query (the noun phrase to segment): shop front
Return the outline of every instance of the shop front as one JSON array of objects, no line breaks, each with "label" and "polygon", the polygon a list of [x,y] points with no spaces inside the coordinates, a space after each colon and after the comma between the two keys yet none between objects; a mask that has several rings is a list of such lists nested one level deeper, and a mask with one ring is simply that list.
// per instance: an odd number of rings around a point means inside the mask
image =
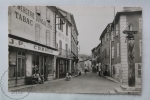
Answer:
[{"label": "shop front", "polygon": [[64,78],[65,77],[67,72],[69,72],[69,59],[61,58],[58,57],[56,61],[56,78]]},{"label": "shop front", "polygon": [[[32,79],[31,78],[33,74],[39,72],[44,78],[46,82],[48,80],[54,78],[54,72],[53,74],[56,65],[55,64],[55,58],[54,60],[56,53],[57,55],[57,51],[52,50],[50,51],[54,53],[48,53],[51,52],[47,50],[47,48],[33,44],[29,43],[14,39],[10,38],[9,39],[9,80],[8,85],[9,87],[22,85],[29,84],[28,79]],[[43,51],[41,51],[41,49],[38,48],[43,48]]]}]

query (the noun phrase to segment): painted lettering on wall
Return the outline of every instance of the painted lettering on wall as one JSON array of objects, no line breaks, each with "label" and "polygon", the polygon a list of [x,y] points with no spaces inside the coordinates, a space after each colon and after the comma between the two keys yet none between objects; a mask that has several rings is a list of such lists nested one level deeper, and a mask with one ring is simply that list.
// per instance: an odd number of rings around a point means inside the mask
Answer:
[{"label": "painted lettering on wall", "polygon": [[40,15],[36,15],[36,21],[51,29],[52,29],[52,25],[51,27],[50,23],[47,23],[49,22],[42,20],[44,19],[40,19],[42,18],[38,16]]},{"label": "painted lettering on wall", "polygon": [[27,17],[22,15],[16,11],[15,10],[16,18],[20,20],[21,20],[21,21],[26,23],[32,26],[33,26],[33,21],[28,18]]},{"label": "painted lettering on wall", "polygon": [[53,50],[43,47],[36,45],[34,45],[34,49],[37,50],[50,53],[53,53]]}]

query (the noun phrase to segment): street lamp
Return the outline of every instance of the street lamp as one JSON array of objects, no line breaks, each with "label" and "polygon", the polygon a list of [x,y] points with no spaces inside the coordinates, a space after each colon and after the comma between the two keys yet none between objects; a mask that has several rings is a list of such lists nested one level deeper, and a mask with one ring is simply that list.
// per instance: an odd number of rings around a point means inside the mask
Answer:
[{"label": "street lamp", "polygon": [[[125,34],[127,34],[126,39],[127,39],[127,43],[128,55],[128,86],[130,87],[134,87],[135,85],[135,67],[134,56],[135,58],[134,53],[134,34],[137,34],[137,31],[133,31],[129,29],[127,29],[122,32]],[[130,25],[126,26],[129,27],[130,27]]]}]

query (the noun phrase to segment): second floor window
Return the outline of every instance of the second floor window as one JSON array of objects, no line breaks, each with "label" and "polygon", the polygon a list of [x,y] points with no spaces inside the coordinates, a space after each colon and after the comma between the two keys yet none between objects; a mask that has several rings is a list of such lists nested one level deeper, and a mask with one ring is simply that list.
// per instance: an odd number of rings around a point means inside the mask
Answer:
[{"label": "second floor window", "polygon": [[142,56],[142,40],[139,40],[139,46],[140,52],[140,56]]},{"label": "second floor window", "polygon": [[139,32],[142,32],[142,18],[139,18]]},{"label": "second floor window", "polygon": [[112,47],[112,58],[114,58],[114,47]]},{"label": "second floor window", "polygon": [[40,6],[36,6],[36,14],[39,16],[41,16],[41,7]]},{"label": "second floor window", "polygon": [[119,57],[119,43],[117,43],[117,57]]},{"label": "second floor window", "polygon": [[50,22],[50,9],[46,9],[46,16],[47,22],[51,23]]},{"label": "second floor window", "polygon": [[68,37],[68,25],[66,23],[66,34]]},{"label": "second floor window", "polygon": [[116,33],[116,36],[118,36],[119,31],[119,27],[117,23],[116,27],[116,31],[115,29]]},{"label": "second floor window", "polygon": [[35,40],[36,42],[40,42],[40,25],[36,24],[35,27]]},{"label": "second floor window", "polygon": [[50,46],[50,30],[47,30],[46,33],[46,45]]},{"label": "second floor window", "polygon": [[63,20],[62,19],[58,19],[58,30],[59,28],[62,32],[63,30]]},{"label": "second floor window", "polygon": [[60,39],[59,44],[59,49],[62,49],[62,41]]}]

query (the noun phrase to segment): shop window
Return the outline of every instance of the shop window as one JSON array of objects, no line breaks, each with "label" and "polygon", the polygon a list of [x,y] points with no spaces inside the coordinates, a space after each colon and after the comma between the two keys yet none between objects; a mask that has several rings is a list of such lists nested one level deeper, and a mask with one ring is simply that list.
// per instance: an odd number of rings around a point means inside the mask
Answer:
[{"label": "shop window", "polygon": [[21,77],[21,78],[25,77],[26,61],[25,52],[19,51],[18,50],[17,63],[17,77]]},{"label": "shop window", "polygon": [[39,55],[33,55],[32,58],[32,66],[33,70],[32,68],[32,73],[36,73],[39,69],[39,63],[40,65],[39,60]]},{"label": "shop window", "polygon": [[9,49],[9,78],[12,78],[16,77],[16,66],[17,68],[16,61],[16,55],[17,55],[15,50]]},{"label": "shop window", "polygon": [[46,13],[47,17],[46,15],[47,22],[51,23],[50,22],[50,9],[46,9]]}]

